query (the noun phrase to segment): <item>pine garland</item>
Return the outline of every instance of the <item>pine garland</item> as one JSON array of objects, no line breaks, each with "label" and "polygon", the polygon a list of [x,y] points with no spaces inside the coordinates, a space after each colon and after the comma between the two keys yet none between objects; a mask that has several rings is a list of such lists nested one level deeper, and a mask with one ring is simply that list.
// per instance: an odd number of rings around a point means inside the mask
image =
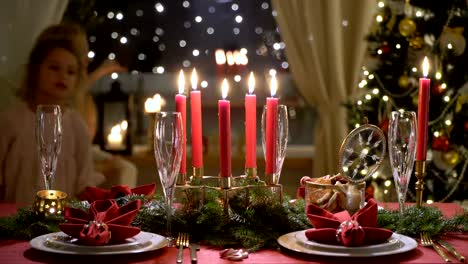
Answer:
[{"label": "pine garland", "polygon": [[[249,194],[245,191],[238,192],[236,196],[231,198],[229,213],[225,214],[223,206],[218,199],[215,193],[208,194],[206,203],[198,208],[192,207],[187,204],[175,211],[172,221],[172,233],[185,232],[190,233],[192,241],[198,241],[204,244],[219,247],[241,247],[253,251],[265,248],[278,248],[277,237],[290,232],[311,228],[310,224],[304,212],[304,200],[289,201],[286,196],[281,204],[279,199],[264,189],[250,190]],[[434,235],[449,232],[468,232],[468,211],[451,218],[445,218],[437,208],[427,207],[418,208],[411,207],[406,210],[402,218],[397,211],[378,210],[378,226],[390,229],[401,234],[417,237],[421,231]],[[59,231],[58,224],[63,222],[63,217],[51,220],[41,219],[34,215],[32,208],[21,208],[16,215],[0,218],[0,239],[21,239],[28,240],[43,234]],[[166,209],[163,197],[157,195],[151,201],[137,194],[116,199],[120,206],[136,199],[142,199],[144,204],[132,225],[140,227],[143,231],[164,234],[166,230]],[[88,202],[72,201],[69,206],[86,210],[90,207]]]}]

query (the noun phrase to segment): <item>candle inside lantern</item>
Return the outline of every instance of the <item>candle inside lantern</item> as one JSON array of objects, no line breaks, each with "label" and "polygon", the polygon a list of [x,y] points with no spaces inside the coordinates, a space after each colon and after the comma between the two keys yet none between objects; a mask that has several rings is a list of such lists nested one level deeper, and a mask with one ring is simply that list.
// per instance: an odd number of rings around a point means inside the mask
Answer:
[{"label": "candle inside lantern", "polygon": [[162,99],[160,95],[161,94],[155,94],[151,99],[151,97],[146,99],[145,104],[145,112],[148,113],[156,113],[161,111],[162,103]]},{"label": "candle inside lantern", "polygon": [[183,70],[180,70],[178,81],[178,89],[179,93],[175,97],[176,108],[176,112],[180,112],[182,117],[183,128],[184,134],[183,132],[184,137],[183,142],[183,150],[179,173],[182,174],[186,174],[186,130],[187,132],[186,125],[186,96],[183,94],[185,89],[185,79]]},{"label": "candle inside lantern", "polygon": [[229,87],[226,79],[224,79],[222,83],[222,100],[218,100],[218,110],[219,132],[219,143],[220,173],[220,177],[231,177],[231,139],[230,116],[230,101],[226,100],[227,95]]},{"label": "candle inside lantern", "polygon": [[121,124],[117,124],[119,125],[114,125],[111,129],[111,130],[107,137],[107,143],[109,148],[112,149],[119,149],[123,148],[123,138],[122,133]]},{"label": "candle inside lantern", "polygon": [[248,94],[245,95],[245,126],[246,148],[246,153],[245,168],[256,168],[256,96],[257,95],[253,94],[255,86],[255,80],[253,72],[251,72],[249,77],[248,84],[248,90],[249,88]]},{"label": "candle inside lantern", "polygon": [[145,104],[145,112],[148,113],[157,113],[161,111],[161,95],[159,94],[155,94],[154,96],[146,99]]},{"label": "candle inside lantern", "polygon": [[265,172],[267,175],[276,173],[276,147],[277,122],[278,102],[278,98],[275,98],[276,93],[278,84],[274,74],[271,79],[270,84],[271,97],[267,97],[266,116],[266,132],[265,141],[266,149],[265,153],[266,157],[265,156],[266,161]]},{"label": "candle inside lantern", "polygon": [[428,122],[429,103],[430,91],[430,80],[431,79],[427,78],[429,70],[429,63],[427,57],[425,57],[422,65],[423,69],[423,76],[425,77],[419,79],[419,86],[418,109],[418,118],[417,139],[416,156],[416,160],[421,161],[425,161],[427,152],[427,144]]},{"label": "candle inside lantern", "polygon": [[201,92],[197,89],[198,79],[195,67],[192,72],[191,78],[191,82],[192,90],[190,94],[191,112],[192,150],[192,164],[194,168],[203,168],[203,158],[202,135],[202,126],[201,103]]}]

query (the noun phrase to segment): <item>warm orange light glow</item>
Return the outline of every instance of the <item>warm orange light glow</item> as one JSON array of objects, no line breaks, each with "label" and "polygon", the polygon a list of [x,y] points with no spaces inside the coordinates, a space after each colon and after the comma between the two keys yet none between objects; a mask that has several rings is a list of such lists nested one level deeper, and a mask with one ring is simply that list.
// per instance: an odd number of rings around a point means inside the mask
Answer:
[{"label": "warm orange light glow", "polygon": [[227,64],[230,66],[234,65],[235,61],[233,53],[231,51],[227,51],[229,52],[226,52],[226,56]]},{"label": "warm orange light glow", "polygon": [[423,66],[423,73],[424,77],[427,77],[428,76],[429,68],[429,62],[427,57],[425,56],[424,58],[422,68]]},{"label": "warm orange light glow", "polygon": [[193,90],[196,90],[197,89],[198,79],[197,73],[195,68],[194,67],[191,75],[191,86]]},{"label": "warm orange light glow", "polygon": [[146,99],[145,104],[145,112],[149,113],[153,113],[160,112],[163,104],[163,99],[162,99],[160,94],[155,94],[151,99],[151,97]]},{"label": "warm orange light glow", "polygon": [[179,76],[178,80],[179,94],[183,94],[185,89],[185,79],[183,70],[180,70]]},{"label": "warm orange light glow", "polygon": [[276,95],[278,87],[277,78],[276,80],[276,75],[273,75],[270,81],[270,86],[271,96],[274,97]]},{"label": "warm orange light glow", "polygon": [[233,54],[235,55],[233,55],[234,57],[234,62],[236,65],[240,65],[241,64],[242,54],[237,50],[235,50]]},{"label": "warm orange light glow", "polygon": [[222,90],[222,98],[225,99],[226,99],[228,93],[229,87],[226,77],[225,79],[224,77],[221,88]]},{"label": "warm orange light glow", "polygon": [[253,94],[255,86],[255,80],[254,73],[252,72],[250,72],[250,77],[249,75],[248,83],[249,93],[252,94]]},{"label": "warm orange light glow", "polygon": [[226,63],[226,56],[224,50],[220,49],[217,49],[215,52],[215,58],[216,62],[218,65],[222,65]]}]

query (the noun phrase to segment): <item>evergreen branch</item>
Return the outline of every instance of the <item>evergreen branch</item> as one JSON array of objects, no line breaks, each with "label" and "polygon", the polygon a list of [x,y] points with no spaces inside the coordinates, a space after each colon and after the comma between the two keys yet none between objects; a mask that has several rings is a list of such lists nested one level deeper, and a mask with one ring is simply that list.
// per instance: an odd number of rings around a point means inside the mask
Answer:
[{"label": "evergreen branch", "polygon": [[[286,197],[284,202],[280,203],[277,196],[270,193],[265,197],[251,198],[249,206],[245,207],[242,198],[232,199],[229,215],[225,215],[223,205],[217,200],[210,200],[199,209],[195,209],[186,206],[175,212],[173,219],[173,232],[189,232],[193,240],[217,247],[241,247],[251,251],[255,251],[265,248],[278,248],[277,238],[286,233],[310,228],[311,226],[304,211],[305,203],[303,199],[291,201]],[[401,234],[417,237],[420,232],[426,232],[432,235],[436,235],[448,232],[468,232],[468,211],[449,219],[443,216],[439,209],[431,207],[409,207],[401,217],[398,211],[378,210],[378,226],[390,229]],[[0,218],[0,239],[30,239],[40,235],[58,231],[58,224],[63,222],[64,218],[58,218],[54,220],[39,219],[33,212],[33,208],[20,208],[16,215]],[[140,227],[143,231],[161,234],[165,234],[166,222],[166,210],[164,199],[158,195],[154,200],[148,201],[141,208],[132,225]],[[75,201],[71,203],[83,209],[83,203]],[[128,202],[137,197],[128,197],[121,199]]]}]

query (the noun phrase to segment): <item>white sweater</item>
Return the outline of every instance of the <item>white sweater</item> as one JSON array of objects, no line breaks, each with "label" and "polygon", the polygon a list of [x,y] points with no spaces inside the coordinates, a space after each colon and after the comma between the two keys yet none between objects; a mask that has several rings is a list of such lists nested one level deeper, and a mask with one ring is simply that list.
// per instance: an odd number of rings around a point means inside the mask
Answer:
[{"label": "white sweater", "polygon": [[[8,201],[24,204],[31,204],[34,200],[37,191],[45,188],[44,180],[41,176],[35,137],[35,115],[24,102],[18,102],[8,110],[0,114],[0,184],[5,187],[5,194],[3,198]],[[94,171],[90,136],[84,122],[78,113],[68,108],[63,112],[62,125],[63,130],[61,151],[58,158],[56,175],[52,187],[67,193],[69,197],[73,197],[80,193],[87,186],[96,186],[104,181],[104,176]]]}]

